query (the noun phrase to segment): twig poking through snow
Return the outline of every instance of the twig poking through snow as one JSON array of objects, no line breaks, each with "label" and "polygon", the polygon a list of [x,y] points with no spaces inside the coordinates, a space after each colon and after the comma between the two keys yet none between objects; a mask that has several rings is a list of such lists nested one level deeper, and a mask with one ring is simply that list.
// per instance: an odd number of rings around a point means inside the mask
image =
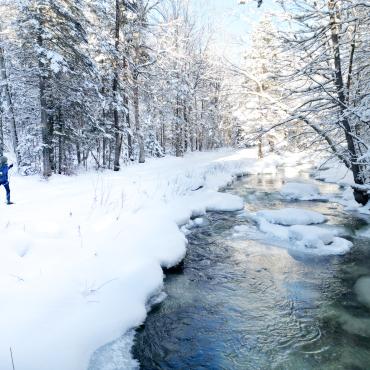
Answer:
[{"label": "twig poking through snow", "polygon": [[15,368],[13,356],[12,348],[10,346],[10,353],[12,365],[12,369],[15,370]]},{"label": "twig poking through snow", "polygon": [[87,288],[85,292],[81,293],[84,294],[82,295],[86,297],[90,295],[94,294],[104,287],[105,286],[110,283],[114,281],[118,280],[118,278],[113,278],[103,283],[99,286],[95,288],[91,287],[92,288]]}]

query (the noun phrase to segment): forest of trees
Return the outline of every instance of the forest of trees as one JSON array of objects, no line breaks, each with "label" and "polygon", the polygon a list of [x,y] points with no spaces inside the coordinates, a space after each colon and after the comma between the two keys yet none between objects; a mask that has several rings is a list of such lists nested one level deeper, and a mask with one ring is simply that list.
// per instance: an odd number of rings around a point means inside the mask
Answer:
[{"label": "forest of trees", "polygon": [[[370,4],[359,0],[279,0],[280,10],[264,16],[255,29],[248,47],[240,64],[235,64],[221,58],[214,50],[214,33],[190,11],[188,0],[0,0],[0,153],[14,151],[20,172],[24,174],[40,173],[47,178],[53,173],[71,174],[80,166],[119,170],[121,166],[132,161],[144,162],[146,157],[158,157],[168,154],[180,156],[189,151],[206,150],[229,145],[258,145],[263,156],[263,141],[271,151],[282,141],[287,148],[312,149],[327,153],[341,161],[354,175],[356,200],[364,204],[369,198],[367,192],[370,176]],[[262,9],[270,4],[257,2]],[[241,7],[257,6],[255,2]]]},{"label": "forest of trees", "polygon": [[248,117],[246,136],[264,138],[271,145],[284,137],[288,146],[313,150],[317,153],[325,152],[341,161],[354,175],[354,194],[357,201],[364,204],[369,200],[370,160],[370,4],[359,0],[293,0],[280,2],[282,11],[262,19],[252,38],[252,46],[245,57],[244,65],[238,67],[234,66],[234,71],[242,81],[238,90],[244,101],[241,105]]},{"label": "forest of trees", "polygon": [[134,161],[144,162],[146,156],[161,156],[168,153],[179,156],[190,150],[205,150],[232,144],[233,133],[222,104],[221,98],[224,75],[219,62],[210,52],[210,35],[205,26],[196,24],[190,15],[187,3],[180,0],[153,1],[149,0],[0,0],[0,57],[1,79],[0,152],[14,151],[20,171],[25,174],[40,173],[47,177],[53,173],[70,174],[76,167],[93,163],[95,167],[119,170],[123,163]]}]

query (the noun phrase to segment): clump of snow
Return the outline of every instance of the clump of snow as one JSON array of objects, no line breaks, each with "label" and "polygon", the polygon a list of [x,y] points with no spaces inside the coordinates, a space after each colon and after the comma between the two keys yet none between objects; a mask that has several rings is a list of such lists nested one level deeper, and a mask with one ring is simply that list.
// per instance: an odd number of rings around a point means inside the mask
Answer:
[{"label": "clump of snow", "polygon": [[270,237],[281,241],[288,242],[287,247],[293,249],[320,255],[343,254],[347,252],[352,246],[351,242],[343,238],[337,237],[338,233],[335,228],[322,227],[311,225],[321,223],[325,221],[325,217],[319,213],[302,209],[294,209],[287,208],[279,210],[264,210],[258,212],[252,217],[256,222],[260,231]]},{"label": "clump of snow", "polygon": [[191,231],[187,225],[182,225],[180,229],[186,237],[188,235],[192,232]]},{"label": "clump of snow", "polygon": [[315,226],[299,225],[294,225],[289,228],[289,236],[291,240],[302,241],[306,247],[318,248],[324,246],[325,244],[329,244],[333,242],[334,236],[330,230]]},{"label": "clump of snow", "polygon": [[193,220],[194,224],[198,226],[202,226],[204,223],[204,219],[202,218],[197,218]]},{"label": "clump of snow", "polygon": [[352,246],[352,243],[344,238],[336,237],[335,231],[315,226],[298,225],[294,225],[289,228],[289,236],[290,240],[297,241],[302,245],[308,248],[312,248],[317,249],[325,253],[325,251],[330,252],[327,254],[343,254],[349,251]]},{"label": "clump of snow", "polygon": [[356,294],[359,301],[360,302],[370,308],[370,276],[363,276],[356,281],[354,288]]},{"label": "clump of snow", "polygon": [[199,218],[191,219],[190,219],[186,225],[182,225],[181,228],[182,232],[186,235],[190,234],[192,229],[202,226],[206,223],[204,219],[205,218],[197,217]]},{"label": "clump of snow", "polygon": [[319,213],[314,211],[297,208],[284,208],[277,210],[261,210],[256,213],[257,217],[261,217],[270,223],[282,225],[301,225],[318,224],[322,223],[326,221],[326,217]]},{"label": "clump of snow", "polygon": [[328,244],[327,250],[331,252],[328,254],[337,254],[339,255],[347,253],[351,248],[353,245],[353,243],[348,240],[344,238],[338,237],[334,237],[333,239],[333,243],[329,245]]},{"label": "clump of snow", "polygon": [[265,218],[260,218],[258,221],[258,226],[261,231],[273,237],[275,237],[282,240],[288,240],[289,238],[289,229],[286,227],[268,222]]},{"label": "clump of snow", "polygon": [[283,186],[280,192],[285,198],[293,200],[311,200],[322,199],[319,189],[316,185],[312,184],[302,183],[291,182],[283,185]]}]

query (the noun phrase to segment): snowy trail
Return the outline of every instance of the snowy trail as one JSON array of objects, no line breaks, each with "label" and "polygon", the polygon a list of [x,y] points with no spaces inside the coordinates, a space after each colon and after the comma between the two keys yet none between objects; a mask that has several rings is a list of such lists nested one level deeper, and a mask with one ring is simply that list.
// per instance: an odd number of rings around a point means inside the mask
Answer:
[{"label": "snowy trail", "polygon": [[[230,210],[241,209],[243,205],[241,198],[216,192],[219,188],[230,182],[235,175],[248,171],[259,171],[255,159],[255,152],[251,150],[236,151],[224,150],[216,152],[192,154],[183,158],[167,158],[125,168],[119,173],[89,173],[71,177],[54,176],[48,183],[34,176],[26,178],[17,176],[11,178],[12,193],[16,206],[4,207],[0,214],[1,241],[0,256],[0,302],[2,309],[1,319],[0,362],[2,369],[11,366],[9,348],[13,350],[16,370],[80,370],[87,367],[90,356],[100,346],[120,336],[130,328],[139,325],[146,317],[145,303],[150,295],[161,289],[163,281],[162,266],[173,266],[184,257],[187,241],[178,226],[188,221],[192,214],[201,214],[209,209]],[[128,353],[128,363],[133,363]],[[271,158],[272,166],[277,159]],[[202,186],[199,191],[191,191]]]}]

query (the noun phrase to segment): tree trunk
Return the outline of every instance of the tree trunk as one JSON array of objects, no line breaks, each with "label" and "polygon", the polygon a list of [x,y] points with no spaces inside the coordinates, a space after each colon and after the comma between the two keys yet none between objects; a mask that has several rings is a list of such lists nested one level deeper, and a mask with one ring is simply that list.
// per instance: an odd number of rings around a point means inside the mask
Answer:
[{"label": "tree trunk", "polygon": [[166,154],[166,136],[165,125],[162,119],[161,128],[161,146],[164,154],[165,152]]},{"label": "tree trunk", "polygon": [[102,159],[103,167],[106,168],[107,161],[106,160],[107,140],[104,136],[103,138],[102,149]]},{"label": "tree trunk", "polygon": [[114,110],[114,125],[115,137],[114,135],[115,140],[114,145],[114,162],[113,167],[114,165],[114,171],[119,171],[120,169],[120,160],[122,141],[122,136],[120,132],[119,120],[119,116],[117,107],[115,107]]},{"label": "tree trunk", "polygon": [[77,159],[78,165],[80,165],[82,160],[81,159],[81,151],[79,143],[77,143],[76,146]]},{"label": "tree trunk", "polygon": [[62,174],[62,167],[63,155],[62,157],[63,149],[63,140],[61,134],[58,139],[58,174]]},{"label": "tree trunk", "polygon": [[139,163],[144,163],[145,161],[145,151],[144,144],[143,133],[141,129],[140,119],[139,94],[138,73],[134,71],[133,76],[133,80],[134,84],[133,91],[133,99],[134,111],[135,125],[135,129],[139,147]]},{"label": "tree trunk", "polygon": [[3,156],[4,154],[4,139],[3,128],[2,109],[1,102],[0,104],[0,156]]},{"label": "tree trunk", "polygon": [[62,122],[62,117],[61,110],[59,107],[58,112],[58,124],[59,130],[58,128],[59,133],[58,144],[58,174],[62,174],[63,170],[63,163],[64,143],[64,126]]},{"label": "tree trunk", "polygon": [[[42,141],[43,149],[42,147],[43,170],[43,177],[49,177],[52,173],[51,154],[52,146],[51,148],[52,139],[50,136],[52,129],[50,126],[52,123],[48,116],[47,107],[46,94],[46,90],[47,80],[44,62],[41,56],[39,56],[38,64],[39,68],[39,83],[40,105],[40,121],[42,137]],[[43,39],[40,30],[37,39],[38,46],[41,48],[43,47]]]},{"label": "tree trunk", "polygon": [[187,108],[184,103],[183,106],[183,110],[184,128],[184,132],[182,145],[184,153],[185,153],[188,151],[189,143],[189,121],[188,119],[189,117],[187,113]]},{"label": "tree trunk", "polygon": [[49,114],[48,121],[48,136],[50,152],[50,157],[51,171],[55,173],[56,173],[56,160],[55,149],[55,145],[53,145],[54,131],[54,127],[55,121],[54,119],[55,117]]},{"label": "tree trunk", "polygon": [[180,107],[180,101],[178,96],[177,95],[176,103],[176,107],[175,112],[176,112],[175,116],[176,120],[175,125],[175,153],[176,157],[180,157],[183,155],[182,142],[182,134],[183,136],[181,120]]},{"label": "tree trunk", "polygon": [[[335,84],[337,92],[337,97],[339,105],[340,115],[340,124],[344,131],[348,151],[350,156],[351,168],[355,183],[362,186],[364,184],[364,180],[361,174],[361,169],[358,163],[358,158],[356,150],[355,140],[352,134],[351,126],[346,113],[346,103],[345,88],[343,78],[340,50],[339,37],[339,25],[337,19],[338,17],[335,0],[329,0],[328,6],[329,8],[329,12],[331,36],[333,51],[333,55],[335,70]],[[354,196],[357,202],[364,204],[368,203],[369,198],[368,194],[354,187]]]},{"label": "tree trunk", "polygon": [[[119,65],[117,55],[115,58],[113,85],[114,109],[113,108],[114,128],[114,136],[115,140],[114,155],[114,171],[120,171],[120,160],[122,141],[122,135],[120,131],[118,104],[119,77]],[[115,18],[115,49],[118,55],[119,48],[120,34],[120,1],[116,0],[115,5]]]},{"label": "tree trunk", "polygon": [[[20,165],[21,163],[21,156],[18,147],[19,143],[14,108],[7,76],[6,66],[5,62],[4,49],[0,47],[0,65],[1,85],[3,85],[3,96],[5,96],[7,107],[9,111],[10,115],[10,124],[12,136],[12,142],[14,151],[16,155],[17,164]],[[2,145],[4,151],[3,132],[2,130],[1,136],[2,134]],[[1,109],[2,114],[5,109]],[[3,131],[2,124],[1,126]]]},{"label": "tree trunk", "polygon": [[260,137],[258,144],[258,158],[261,159],[263,158],[262,140],[262,137]]},{"label": "tree trunk", "polygon": [[127,96],[126,93],[124,97],[125,115],[126,125],[128,130],[127,139],[127,143],[128,157],[130,161],[134,161],[133,146],[132,134],[131,129],[130,115],[129,108],[129,101]]}]

